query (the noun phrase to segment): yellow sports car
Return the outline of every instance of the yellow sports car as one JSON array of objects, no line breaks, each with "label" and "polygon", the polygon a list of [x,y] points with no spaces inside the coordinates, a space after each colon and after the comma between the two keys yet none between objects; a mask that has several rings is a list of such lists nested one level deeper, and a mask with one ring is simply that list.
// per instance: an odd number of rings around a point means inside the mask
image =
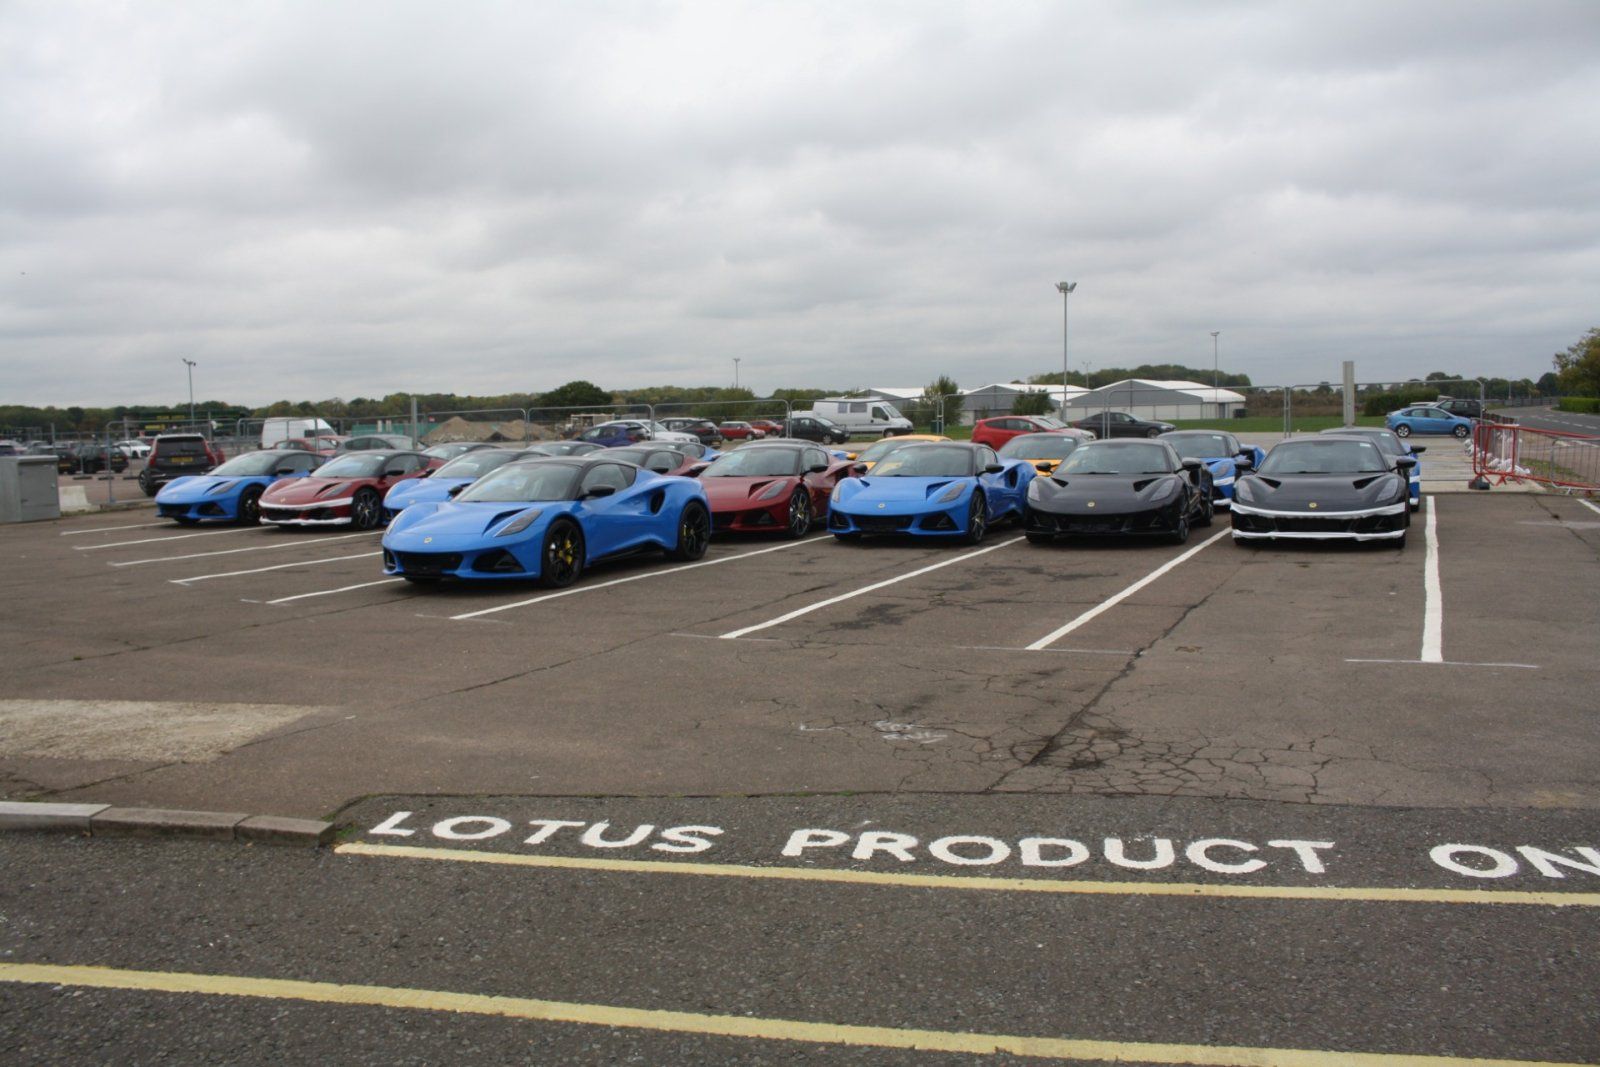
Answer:
[{"label": "yellow sports car", "polygon": [[847,453],[847,458],[857,464],[864,464],[869,470],[877,462],[895,450],[907,444],[923,442],[947,442],[952,439],[942,435],[920,434],[910,434],[883,438],[857,453]]},{"label": "yellow sports car", "polygon": [[1058,431],[1027,433],[1014,437],[998,450],[1000,458],[1030,461],[1040,473],[1051,474],[1056,468],[1078,445],[1096,439],[1092,432],[1075,429],[1065,429]]}]

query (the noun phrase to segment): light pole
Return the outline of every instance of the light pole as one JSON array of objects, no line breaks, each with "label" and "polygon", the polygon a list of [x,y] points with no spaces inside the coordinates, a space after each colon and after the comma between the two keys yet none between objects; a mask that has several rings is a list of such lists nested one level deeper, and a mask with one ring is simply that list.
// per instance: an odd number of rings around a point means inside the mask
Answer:
[{"label": "light pole", "polygon": [[193,386],[193,368],[197,365],[195,361],[183,358],[183,362],[186,364],[187,368],[189,392],[189,403],[191,419],[191,426],[195,421],[195,410]]},{"label": "light pole", "polygon": [[1213,392],[1213,401],[1217,406],[1219,418],[1222,408],[1218,393],[1219,372],[1218,353],[1218,340],[1220,331],[1210,331],[1213,341],[1214,357]]},{"label": "light pole", "polygon": [[1068,311],[1070,294],[1075,290],[1077,282],[1070,283],[1063,281],[1057,283],[1056,287],[1063,297],[1063,374],[1061,398],[1061,418],[1062,422],[1067,422],[1068,392]]},{"label": "light pole", "polygon": [[734,388],[739,389],[739,365],[741,361],[741,357],[733,357],[733,361],[735,374]]}]

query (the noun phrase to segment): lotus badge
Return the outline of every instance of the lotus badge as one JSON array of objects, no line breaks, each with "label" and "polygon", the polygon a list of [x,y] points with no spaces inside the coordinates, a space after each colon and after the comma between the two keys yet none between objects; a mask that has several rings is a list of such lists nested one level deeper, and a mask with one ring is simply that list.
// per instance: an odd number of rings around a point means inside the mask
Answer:
[{"label": "lotus badge", "polygon": [[880,503],[876,506],[880,509],[882,509],[886,508],[886,503]]},{"label": "lotus badge", "polygon": [[1318,508],[1317,502],[1310,502],[1308,506],[1310,509],[1314,510]]},{"label": "lotus badge", "polygon": [[1096,502],[1092,501],[1087,502],[1087,507],[1092,508],[1096,507]]},{"label": "lotus badge", "polygon": [[430,535],[429,537],[425,537],[423,543],[426,544],[431,544],[433,539]]}]

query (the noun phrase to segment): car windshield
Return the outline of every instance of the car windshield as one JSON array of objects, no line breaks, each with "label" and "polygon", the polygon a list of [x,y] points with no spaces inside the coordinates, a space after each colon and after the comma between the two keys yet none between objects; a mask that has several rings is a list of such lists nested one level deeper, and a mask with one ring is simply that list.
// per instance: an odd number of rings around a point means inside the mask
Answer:
[{"label": "car windshield", "polygon": [[389,457],[386,453],[351,453],[331,460],[317,471],[318,477],[337,478],[364,478],[380,476]]},{"label": "car windshield", "polygon": [[1060,460],[1071,454],[1082,442],[1079,438],[1068,435],[1038,434],[1025,434],[1013,438],[999,450],[999,455],[1004,458],[1024,460]]},{"label": "car windshield", "polygon": [[475,479],[501,466],[517,457],[516,453],[491,450],[478,450],[460,455],[437,470],[432,477],[439,478],[470,478]]},{"label": "car windshield", "polygon": [[800,474],[801,450],[797,448],[756,447],[732,451],[703,471],[703,478],[726,477],[782,477]]},{"label": "car windshield", "polygon": [[1271,450],[1258,472],[1263,475],[1375,473],[1388,470],[1383,455],[1375,445],[1365,440],[1330,439],[1318,441],[1294,441],[1281,443]]},{"label": "car windshield", "polygon": [[1163,435],[1163,439],[1177,451],[1180,457],[1205,459],[1228,458],[1235,454],[1235,448],[1227,436],[1220,434],[1199,433]]},{"label": "car windshield", "polygon": [[1387,455],[1398,456],[1407,454],[1407,449],[1400,439],[1390,431],[1384,430],[1375,430],[1346,429],[1339,431],[1339,436],[1357,437],[1371,442]]},{"label": "car windshield", "polygon": [[620,447],[604,450],[605,457],[628,463],[642,466],[652,454],[664,451],[661,447],[652,445],[648,447],[640,447],[636,448]]},{"label": "car windshield", "polygon": [[270,475],[283,458],[282,453],[270,451],[262,451],[241,455],[213,469],[210,473],[214,476],[261,476]]},{"label": "car windshield", "polygon": [[436,458],[450,459],[474,449],[474,445],[463,443],[453,443],[433,446],[424,450],[425,455]]},{"label": "car windshield", "polygon": [[964,477],[973,475],[973,450],[961,446],[921,445],[906,447],[894,452],[875,466],[870,473],[870,477]]},{"label": "car windshield", "polygon": [[509,464],[479,479],[457,497],[457,501],[502,502],[526,502],[566,500],[571,498],[579,467],[570,464],[532,462]]},{"label": "car windshield", "polygon": [[894,438],[885,438],[869,446],[858,453],[856,458],[857,462],[876,463],[892,452],[918,442],[901,440]]},{"label": "car windshield", "polygon": [[1087,475],[1092,474],[1131,475],[1171,473],[1172,469],[1169,453],[1163,445],[1142,443],[1134,444],[1089,442],[1074,450],[1057,469],[1057,476],[1072,474]]}]

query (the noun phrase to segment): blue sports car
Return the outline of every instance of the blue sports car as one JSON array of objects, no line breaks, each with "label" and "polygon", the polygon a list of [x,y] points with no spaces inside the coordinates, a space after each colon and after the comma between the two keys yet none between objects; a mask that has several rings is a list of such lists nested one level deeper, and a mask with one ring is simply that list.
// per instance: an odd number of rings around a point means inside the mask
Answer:
[{"label": "blue sports car", "polygon": [[699,560],[708,548],[712,521],[705,492],[696,479],[654,473],[629,464],[593,457],[561,457],[524,460],[506,464],[440,503],[418,503],[402,511],[383,536],[384,572],[417,582],[451,579],[535,579],[550,587],[565,587],[576,581],[587,566],[604,558],[661,548],[673,560]]},{"label": "blue sports car", "polygon": [[1387,428],[1373,427],[1344,427],[1321,430],[1321,434],[1358,437],[1372,441],[1391,461],[1410,456],[1416,461],[1408,470],[1409,508],[1411,512],[1419,512],[1421,504],[1421,464],[1416,455],[1426,451],[1426,446],[1412,444]]},{"label": "blue sports car", "polygon": [[154,497],[158,516],[172,519],[185,526],[204,522],[256,524],[260,519],[259,499],[266,488],[280,480],[305,477],[322,465],[324,458],[313,453],[296,450],[271,450],[244,454],[226,462],[203,475],[178,477],[166,483]]},{"label": "blue sports car", "polygon": [[840,540],[854,540],[865,534],[903,534],[938,537],[959,537],[969,544],[980,543],[991,524],[1023,516],[1028,486],[1037,472],[1025,461],[1000,459],[989,446],[958,442],[907,445],[890,453],[868,472],[840,481],[832,493],[828,529]]},{"label": "blue sports car", "polygon": [[449,500],[451,488],[469,485],[478,478],[513,460],[542,454],[509,449],[479,449],[460,454],[432,473],[425,473],[422,477],[400,481],[388,490],[383,499],[385,521],[391,521],[397,514],[413,504]]},{"label": "blue sports car", "polygon": [[1157,438],[1171,444],[1181,458],[1193,458],[1202,460],[1211,475],[1213,508],[1231,507],[1235,482],[1239,474],[1255,468],[1265,459],[1265,452],[1258,447],[1244,445],[1231,433],[1215,430],[1181,430],[1163,433]]}]

